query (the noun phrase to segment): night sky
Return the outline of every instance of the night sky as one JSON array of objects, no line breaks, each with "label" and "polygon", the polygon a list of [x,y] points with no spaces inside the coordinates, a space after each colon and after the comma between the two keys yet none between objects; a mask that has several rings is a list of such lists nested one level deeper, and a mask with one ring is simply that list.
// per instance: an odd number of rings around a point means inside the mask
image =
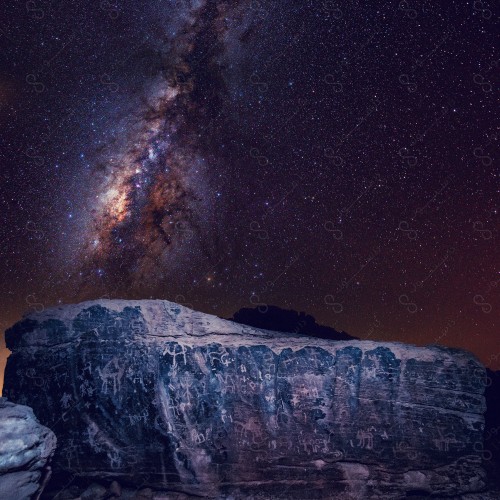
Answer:
[{"label": "night sky", "polygon": [[435,343],[470,349],[491,369],[500,367],[499,171],[496,162],[498,149],[498,51],[494,50],[498,15],[489,1],[332,2],[315,0],[231,1],[107,0],[100,2],[36,1],[3,3],[0,27],[0,180],[0,319],[2,330],[30,310],[96,298],[162,298],[227,318],[240,308],[272,304],[313,314],[317,321],[361,338],[422,344]]}]

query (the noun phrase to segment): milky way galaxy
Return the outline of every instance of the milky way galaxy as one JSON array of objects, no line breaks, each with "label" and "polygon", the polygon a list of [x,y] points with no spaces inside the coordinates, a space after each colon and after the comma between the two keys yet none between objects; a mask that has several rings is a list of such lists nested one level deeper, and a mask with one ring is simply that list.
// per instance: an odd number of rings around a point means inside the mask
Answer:
[{"label": "milky way galaxy", "polygon": [[184,126],[175,109],[183,94],[165,83],[166,88],[156,93],[141,121],[140,130],[134,134],[131,145],[125,153],[109,160],[96,175],[98,182],[98,193],[95,198],[95,207],[85,235],[87,240],[82,250],[81,260],[99,273],[117,272],[116,266],[130,270],[129,274],[134,284],[144,280],[153,281],[161,277],[156,264],[162,262],[160,269],[168,268],[170,255],[176,252],[176,247],[193,238],[194,233],[198,231],[200,218],[204,216],[199,209],[206,206],[202,202],[203,190],[197,187],[205,185],[207,181],[203,176],[203,161],[196,152],[196,145],[183,143],[176,137],[180,128]]},{"label": "milky way galaxy", "polygon": [[192,7],[175,8],[170,14],[171,21],[157,28],[164,31],[165,40],[162,47],[156,43],[137,57],[145,56],[143,63],[147,74],[139,103],[122,128],[127,140],[120,142],[121,152],[108,147],[105,155],[101,155],[93,174],[96,183],[91,200],[93,208],[84,233],[82,245],[75,258],[84,265],[78,274],[86,284],[93,274],[102,275],[111,273],[135,289],[155,289],[178,265],[179,257],[209,252],[214,239],[206,230],[207,216],[213,218],[210,168],[215,168],[204,157],[205,146],[211,139],[212,127],[221,112],[220,105],[225,89],[219,57],[223,57],[228,37],[227,15],[234,16],[243,3],[229,7],[223,3],[193,2]]}]

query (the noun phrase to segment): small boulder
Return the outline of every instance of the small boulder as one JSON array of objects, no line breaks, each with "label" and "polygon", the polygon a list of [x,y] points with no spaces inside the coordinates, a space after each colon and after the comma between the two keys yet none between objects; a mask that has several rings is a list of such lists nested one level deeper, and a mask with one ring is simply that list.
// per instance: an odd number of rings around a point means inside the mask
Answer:
[{"label": "small boulder", "polygon": [[120,485],[117,481],[112,481],[107,491],[106,497],[107,499],[116,498],[120,498],[120,497],[122,493],[122,489]]},{"label": "small boulder", "polygon": [[95,483],[91,483],[80,496],[81,500],[104,500],[107,496],[107,489],[102,485]]},{"label": "small boulder", "polygon": [[38,497],[50,477],[50,470],[49,463],[55,451],[57,439],[53,432],[39,423],[30,407],[9,402],[6,398],[0,398],[0,491],[2,500],[26,500]]},{"label": "small boulder", "polygon": [[133,498],[135,500],[153,500],[154,496],[153,494],[153,490],[150,488],[144,488],[137,491],[137,492]]}]

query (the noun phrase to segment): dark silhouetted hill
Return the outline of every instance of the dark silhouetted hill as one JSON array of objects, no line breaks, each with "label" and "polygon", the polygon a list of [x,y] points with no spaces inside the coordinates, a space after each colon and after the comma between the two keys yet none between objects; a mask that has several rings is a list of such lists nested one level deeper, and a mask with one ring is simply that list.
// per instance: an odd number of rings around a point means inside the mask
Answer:
[{"label": "dark silhouetted hill", "polygon": [[318,324],[313,316],[305,313],[292,310],[286,310],[276,306],[260,306],[255,308],[243,308],[236,312],[230,320],[242,324],[258,328],[277,331],[304,334],[312,337],[335,340],[356,340],[358,339],[342,331],[340,332],[330,327]]}]

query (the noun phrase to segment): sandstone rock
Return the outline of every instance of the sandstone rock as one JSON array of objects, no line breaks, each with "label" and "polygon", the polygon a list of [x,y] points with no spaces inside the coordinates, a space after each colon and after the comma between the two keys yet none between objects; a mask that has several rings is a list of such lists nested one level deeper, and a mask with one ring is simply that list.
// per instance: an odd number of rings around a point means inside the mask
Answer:
[{"label": "sandstone rock", "polygon": [[121,496],[122,490],[120,484],[116,481],[112,481],[112,482],[109,487],[106,498],[118,498]]},{"label": "sandstone rock", "polygon": [[0,398],[0,499],[5,500],[21,500],[35,498],[41,491],[46,480],[50,474],[49,462],[54,452],[56,445],[56,437],[51,430],[39,424],[31,408],[10,402],[5,398]]},{"label": "sandstone rock", "polygon": [[133,496],[134,500],[153,500],[153,490],[150,488],[144,488],[140,490]]},{"label": "sandstone rock", "polygon": [[107,489],[103,486],[96,483],[91,483],[86,489],[80,496],[81,500],[105,500],[107,493]]},{"label": "sandstone rock", "polygon": [[166,301],[102,301],[56,308],[32,314],[6,332],[7,347],[13,352],[7,363],[4,391],[11,399],[32,405],[42,422],[55,430],[60,444],[54,458],[54,469],[83,477],[122,478],[127,484],[216,498],[398,498],[422,495],[453,496],[480,491],[484,486],[484,472],[481,465],[485,376],[484,367],[468,352],[434,346],[422,348],[403,344],[353,341],[336,342],[256,329],[190,310]]},{"label": "sandstone rock", "polygon": [[[74,500],[75,498],[79,498],[78,489],[79,488],[71,487],[69,488],[64,488],[56,493],[52,492],[48,492],[50,496],[48,497],[54,500]],[[49,488],[50,486],[51,482],[50,484],[49,482]]]}]

